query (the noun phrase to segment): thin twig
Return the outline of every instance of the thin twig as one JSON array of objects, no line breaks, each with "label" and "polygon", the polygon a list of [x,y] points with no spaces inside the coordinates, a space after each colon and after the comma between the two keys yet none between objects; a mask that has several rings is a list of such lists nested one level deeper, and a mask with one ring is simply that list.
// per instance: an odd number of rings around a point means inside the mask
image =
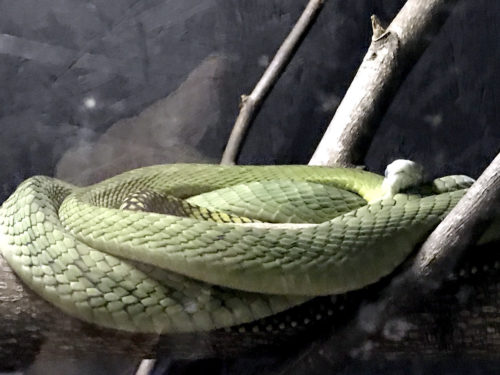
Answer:
[{"label": "thin twig", "polygon": [[382,28],[376,18],[372,18],[374,33],[371,44],[355,77],[329,125],[329,126],[310,161],[310,165],[348,166],[362,163],[370,142],[398,88],[439,29],[457,0],[408,0],[404,6],[386,30]]},{"label": "thin twig", "polygon": [[235,164],[244,137],[249,127],[251,122],[257,113],[264,99],[273,87],[293,56],[303,38],[321,10],[325,0],[310,0],[297,22],[279,49],[258,83],[250,95],[241,95],[241,108],[231,133],[222,157],[221,164]]}]

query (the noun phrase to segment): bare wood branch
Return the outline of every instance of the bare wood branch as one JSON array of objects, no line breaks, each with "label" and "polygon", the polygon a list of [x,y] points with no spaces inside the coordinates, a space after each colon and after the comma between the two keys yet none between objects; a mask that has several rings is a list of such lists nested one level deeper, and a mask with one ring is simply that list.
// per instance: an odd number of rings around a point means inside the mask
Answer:
[{"label": "bare wood branch", "polygon": [[251,123],[260,108],[263,101],[277,81],[280,76],[288,64],[303,38],[317,17],[324,4],[325,0],[310,0],[300,17],[283,43],[278,50],[276,54],[259,81],[250,95],[241,95],[240,111],[231,133],[222,157],[221,164],[235,164],[242,142]]},{"label": "bare wood branch", "polygon": [[310,161],[310,165],[349,166],[362,163],[370,142],[395,94],[410,70],[424,51],[446,18],[456,0],[408,0],[404,6],[386,30],[381,32],[381,27],[376,19],[372,18],[374,33],[371,44],[354,79],[345,95]]},{"label": "bare wood branch", "polygon": [[465,195],[427,239],[419,251],[410,271],[411,278],[423,283],[439,283],[444,275],[449,274],[466,249],[477,242],[491,219],[498,216],[500,209],[500,153],[499,153]]}]

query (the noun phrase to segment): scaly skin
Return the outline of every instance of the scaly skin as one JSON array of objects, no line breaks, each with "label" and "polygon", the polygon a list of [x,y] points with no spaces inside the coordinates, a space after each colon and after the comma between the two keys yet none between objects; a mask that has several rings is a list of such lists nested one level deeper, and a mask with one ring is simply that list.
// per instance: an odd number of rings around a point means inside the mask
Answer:
[{"label": "scaly skin", "polygon": [[[96,324],[129,331],[166,333],[216,329],[248,322],[271,315],[303,302],[313,296],[339,293],[363,287],[390,273],[449,211],[464,194],[462,190],[420,198],[402,194],[383,199],[382,176],[359,170],[300,166],[245,166],[187,165],[178,164],[149,167],[133,170],[88,187],[78,188],[49,177],[37,176],[24,181],[0,209],[0,250],[16,273],[37,293],[69,314]],[[141,211],[119,210],[120,205],[131,195],[143,190],[185,198],[202,201],[214,195],[224,198],[224,188],[233,186],[241,194],[265,190],[272,196],[293,186],[295,180],[307,191],[316,183],[356,192],[369,203],[318,224],[221,223]],[[271,217],[281,205],[269,205],[269,213]],[[288,195],[291,203],[295,195],[292,190]]]}]

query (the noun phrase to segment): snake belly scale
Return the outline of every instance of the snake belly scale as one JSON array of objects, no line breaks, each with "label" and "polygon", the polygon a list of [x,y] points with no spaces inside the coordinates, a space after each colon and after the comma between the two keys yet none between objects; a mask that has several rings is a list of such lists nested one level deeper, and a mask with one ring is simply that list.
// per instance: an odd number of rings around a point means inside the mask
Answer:
[{"label": "snake belly scale", "polygon": [[[87,187],[76,187],[53,178],[37,176],[24,181],[0,208],[0,251],[20,278],[42,297],[73,316],[102,326],[130,331],[160,333],[202,331],[242,324],[275,314],[305,301],[314,296],[341,293],[368,285],[388,274],[404,260],[412,250],[464,195],[464,189],[422,197],[407,194],[385,195],[382,176],[357,169],[298,166],[230,166],[174,164],[146,167],[130,171]],[[261,189],[273,192],[286,190],[292,183],[303,184],[304,189],[316,189],[315,185],[356,193],[351,203],[329,220],[313,223],[255,223],[236,218],[253,210],[242,204],[241,212],[219,213],[228,223],[152,212],[136,211],[119,208],[127,198],[141,190],[182,199],[213,212],[220,208],[209,204],[214,199],[224,200],[226,189],[243,196],[247,190]],[[260,215],[267,206],[271,211],[266,217],[279,217],[277,211],[281,205],[268,203],[259,209]],[[237,205],[239,198],[228,199],[227,207]]]}]

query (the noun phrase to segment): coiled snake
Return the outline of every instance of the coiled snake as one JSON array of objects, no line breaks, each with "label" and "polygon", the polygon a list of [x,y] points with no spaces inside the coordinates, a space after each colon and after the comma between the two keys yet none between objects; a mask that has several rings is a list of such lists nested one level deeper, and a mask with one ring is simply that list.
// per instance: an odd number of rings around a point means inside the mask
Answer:
[{"label": "coiled snake", "polygon": [[462,197],[470,181],[451,177],[452,187],[445,187],[449,180],[439,180],[443,194],[395,194],[407,185],[402,178],[392,179],[357,169],[298,166],[232,166],[175,164],[146,167],[130,171],[87,187],[76,187],[53,178],[37,176],[24,181],[0,208],[0,251],[20,278],[38,294],[69,314],[99,325],[128,331],[165,333],[209,330],[254,321],[300,304],[314,296],[340,293],[360,288],[374,282],[393,271]]}]

